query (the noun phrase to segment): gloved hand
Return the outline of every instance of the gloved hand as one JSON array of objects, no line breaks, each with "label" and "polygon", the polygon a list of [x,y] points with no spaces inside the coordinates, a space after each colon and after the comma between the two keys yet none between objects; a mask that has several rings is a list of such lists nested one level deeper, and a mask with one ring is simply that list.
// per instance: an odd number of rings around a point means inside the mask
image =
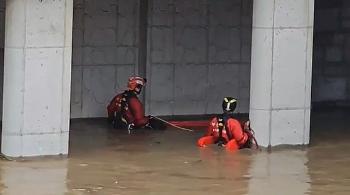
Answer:
[{"label": "gloved hand", "polygon": [[216,142],[217,145],[222,147],[226,145],[226,140],[225,139],[221,137],[222,138],[219,138]]},{"label": "gloved hand", "polygon": [[128,133],[131,134],[131,130],[133,130],[135,126],[132,122],[131,124],[128,124],[127,130],[128,128]]},{"label": "gloved hand", "polygon": [[151,116],[150,116],[151,118],[149,120],[149,125],[152,129],[159,130],[165,130],[166,128],[166,124],[165,126],[164,122],[161,121],[156,118],[155,118]]},{"label": "gloved hand", "polygon": [[145,126],[146,129],[153,129],[150,123],[147,123]]}]

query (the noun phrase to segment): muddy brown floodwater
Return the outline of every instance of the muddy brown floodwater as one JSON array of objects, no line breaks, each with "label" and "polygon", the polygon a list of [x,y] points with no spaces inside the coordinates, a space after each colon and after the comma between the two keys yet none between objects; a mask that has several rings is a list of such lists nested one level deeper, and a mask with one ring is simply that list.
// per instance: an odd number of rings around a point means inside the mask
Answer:
[{"label": "muddy brown floodwater", "polygon": [[50,157],[34,159],[18,159],[14,161],[0,160],[0,192],[4,195],[25,195],[29,194],[38,195],[82,194],[115,195],[194,195],[204,194],[213,195],[220,194],[287,195],[312,194],[316,195],[341,194],[350,195],[350,118],[345,111],[330,111],[323,113],[314,113],[312,119],[311,146],[297,149],[284,148],[274,149],[271,153],[265,152],[255,152],[247,150],[231,153],[214,146],[200,150],[194,144],[203,132],[199,131],[191,133],[170,129],[163,131],[142,131],[129,135],[124,131],[117,131],[108,127],[103,119],[74,120],[71,123],[70,152],[69,157]]}]

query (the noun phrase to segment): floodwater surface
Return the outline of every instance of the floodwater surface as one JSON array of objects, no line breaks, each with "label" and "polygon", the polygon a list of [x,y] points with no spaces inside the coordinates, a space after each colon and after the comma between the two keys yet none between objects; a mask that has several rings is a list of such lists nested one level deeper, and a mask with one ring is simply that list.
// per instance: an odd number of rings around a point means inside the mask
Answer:
[{"label": "floodwater surface", "polygon": [[212,195],[216,194],[225,195],[239,194],[268,195],[286,195],[313,194],[317,195],[340,194],[350,195],[350,127],[350,118],[345,111],[313,114],[312,122],[311,143],[309,147],[292,149],[288,148],[273,149],[272,152],[243,150],[236,152],[228,152],[219,147],[197,148],[195,142],[205,131],[186,132],[170,128],[165,131],[154,131],[146,130],[135,132],[131,135],[124,131],[111,129],[103,119],[72,120],[71,124],[70,147],[70,153],[68,157],[50,157],[31,159],[17,159],[13,161],[0,160],[0,194],[7,195],[20,195],[24,194],[47,195],[73,194],[124,195]]}]

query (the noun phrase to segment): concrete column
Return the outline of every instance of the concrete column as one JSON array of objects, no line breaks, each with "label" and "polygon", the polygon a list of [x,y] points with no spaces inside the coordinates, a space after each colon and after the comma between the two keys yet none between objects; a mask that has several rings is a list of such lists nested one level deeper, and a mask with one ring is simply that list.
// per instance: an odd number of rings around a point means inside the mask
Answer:
[{"label": "concrete column", "polygon": [[69,119],[71,68],[72,34],[73,0],[7,0],[6,5],[5,39],[4,86],[2,144],[1,150],[3,154],[16,157],[21,156],[54,155],[63,154],[68,154]]},{"label": "concrete column", "polygon": [[314,0],[255,0],[253,8],[253,24],[252,43],[250,109],[250,116],[252,127],[256,130],[256,135],[260,145],[265,146],[272,146],[284,144],[294,145],[305,144],[309,144],[310,114],[311,88],[313,33]]}]

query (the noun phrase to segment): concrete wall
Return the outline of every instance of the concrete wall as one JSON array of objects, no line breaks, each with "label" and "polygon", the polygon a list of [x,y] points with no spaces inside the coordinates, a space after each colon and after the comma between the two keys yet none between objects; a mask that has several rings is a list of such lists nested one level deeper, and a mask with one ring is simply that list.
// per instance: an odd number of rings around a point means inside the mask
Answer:
[{"label": "concrete wall", "polygon": [[[150,0],[149,15],[149,37],[148,74],[152,84],[148,92],[147,111],[154,114],[198,114],[218,112],[220,99],[223,95],[232,95],[240,98],[239,112],[247,112],[249,107],[249,85],[252,0],[175,0]],[[124,88],[127,77],[135,72],[138,52],[138,0],[74,0],[74,11],[72,87],[71,109],[72,117],[93,117],[105,115],[105,106],[114,93]],[[313,102],[327,101],[350,102],[350,58],[348,54],[350,50],[350,3],[346,0],[316,0],[313,72]],[[5,0],[0,0],[0,88],[2,89],[3,75],[3,64]],[[0,90],[0,97],[2,101],[2,90]],[[223,93],[228,88],[229,94]]]},{"label": "concrete wall", "polygon": [[221,112],[221,101],[224,96],[233,96],[239,99],[238,112],[247,113],[249,108],[250,62],[252,0],[152,0],[149,13],[149,40],[148,75],[151,85],[148,90],[147,109],[151,114],[166,115],[205,114]]},{"label": "concrete wall", "polygon": [[[147,90],[146,111],[151,114],[163,115],[182,114],[203,114],[220,112],[220,103],[223,96],[231,95],[239,98],[238,112],[247,113],[249,108],[250,60],[252,0],[149,0],[148,52],[147,75],[150,81]],[[71,118],[88,117],[102,117],[106,115],[105,109],[106,105],[115,94],[125,89],[127,78],[137,72],[138,54],[139,4],[138,0],[74,0],[73,50],[71,113]],[[5,0],[0,0],[0,75],[3,79],[3,58],[4,7]],[[0,90],[0,97],[2,97],[2,90]],[[0,84],[2,89],[2,78]]]},{"label": "concrete wall", "polygon": [[[147,111],[153,114],[198,114],[218,112],[220,99],[224,95],[233,95],[240,99],[239,112],[247,112],[249,107],[249,84],[252,0],[149,0],[148,75],[152,84],[148,92]],[[126,78],[135,72],[138,56],[138,0],[74,0],[74,11],[72,87],[71,109],[72,117],[93,117],[105,115],[105,106],[116,91],[124,90]],[[346,0],[316,0],[313,72],[313,102],[326,101],[350,102],[350,54],[350,3]],[[0,0],[0,100],[2,100],[3,64],[5,0]],[[229,94],[223,92],[229,90]]]},{"label": "concrete wall", "polygon": [[315,0],[315,23],[314,46],[313,75],[312,101],[315,102],[331,101],[343,104],[350,104],[350,1],[346,0]]},{"label": "concrete wall", "polygon": [[[151,114],[161,115],[184,114],[204,114],[220,112],[220,104],[223,96],[231,95],[240,98],[238,112],[248,113],[249,106],[251,24],[252,6],[252,0],[222,0],[218,1],[210,0],[149,0],[148,37],[148,55],[147,76],[149,80],[146,98],[146,111]],[[74,11],[72,91],[71,108],[72,117],[98,117],[105,116],[105,106],[116,91],[124,90],[128,76],[137,71],[138,47],[138,24],[139,2],[135,0],[75,0]]]},{"label": "concrete wall", "polygon": [[138,15],[138,0],[74,0],[73,50],[72,86],[71,109],[71,118],[86,117],[100,117],[106,115],[106,105],[115,94],[116,92],[124,89],[128,76],[135,73],[135,64],[137,64],[137,55],[138,51],[137,47]]}]

